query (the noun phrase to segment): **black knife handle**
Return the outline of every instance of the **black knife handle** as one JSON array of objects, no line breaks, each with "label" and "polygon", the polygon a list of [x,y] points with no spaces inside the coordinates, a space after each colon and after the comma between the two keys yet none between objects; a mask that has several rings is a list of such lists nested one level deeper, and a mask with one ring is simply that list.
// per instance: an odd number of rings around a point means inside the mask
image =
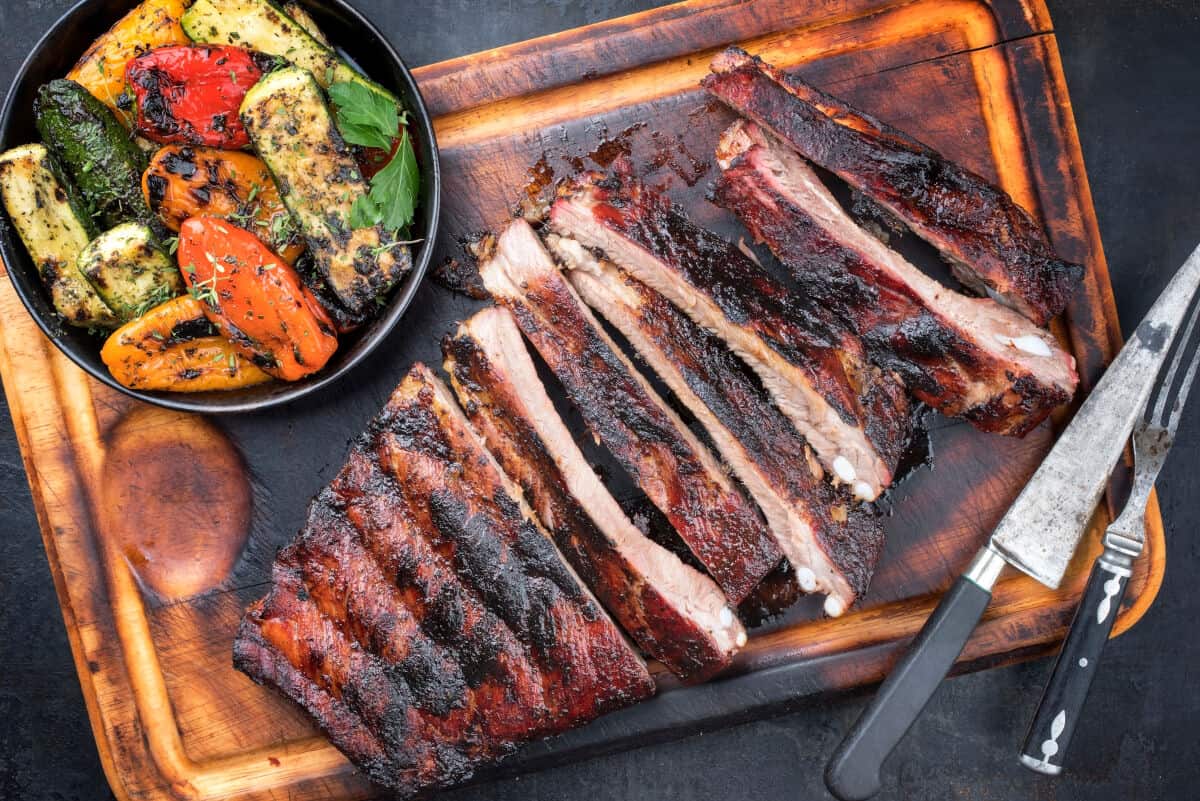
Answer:
[{"label": "black knife handle", "polygon": [[983,586],[965,575],[957,581],[937,606],[908,651],[882,684],[876,696],[834,753],[826,769],[825,781],[832,794],[843,801],[863,801],[880,790],[880,770],[884,761],[915,721],[961,652],[991,598],[991,584],[1003,563],[995,553],[986,548],[975,561],[994,559],[995,568]]},{"label": "black knife handle", "polygon": [[1066,752],[1075,730],[1104,649],[1119,611],[1131,572],[1126,567],[1112,563],[1103,554],[1095,562],[1074,618],[1025,740],[1021,755],[1021,763],[1038,772],[1055,775],[1061,772]]}]

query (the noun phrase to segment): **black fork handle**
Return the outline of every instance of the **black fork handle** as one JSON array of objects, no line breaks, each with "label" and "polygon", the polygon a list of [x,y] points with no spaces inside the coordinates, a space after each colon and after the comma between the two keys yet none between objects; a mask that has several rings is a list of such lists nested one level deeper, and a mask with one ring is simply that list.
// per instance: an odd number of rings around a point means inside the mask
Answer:
[{"label": "black fork handle", "polygon": [[1103,553],[1095,562],[1075,616],[1029,730],[1020,757],[1022,764],[1037,772],[1057,776],[1062,770],[1066,752],[1077,726],[1104,649],[1118,615],[1130,574],[1130,570],[1105,558]]}]

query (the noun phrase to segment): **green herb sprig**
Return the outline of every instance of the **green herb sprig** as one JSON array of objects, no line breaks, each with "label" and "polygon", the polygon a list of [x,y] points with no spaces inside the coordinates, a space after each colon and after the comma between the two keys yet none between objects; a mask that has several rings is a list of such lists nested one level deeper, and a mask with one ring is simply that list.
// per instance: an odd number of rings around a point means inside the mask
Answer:
[{"label": "green herb sprig", "polygon": [[407,114],[401,112],[394,102],[357,82],[340,82],[329,86],[329,95],[336,108],[336,121],[343,138],[349,143],[391,152],[393,141],[400,137],[395,154],[384,168],[371,179],[369,192],[355,199],[350,213],[350,226],[357,229],[379,225],[395,233],[405,228],[413,220],[420,183],[420,177],[413,146],[407,127],[401,132],[401,125],[407,124]]},{"label": "green herb sprig", "polygon": [[171,286],[164,284],[160,284],[147,296],[143,300],[136,308],[134,312],[134,317],[140,317],[144,315],[154,308],[172,299],[177,295]]},{"label": "green herb sprig", "polygon": [[347,142],[367,147],[389,150],[398,133],[400,121],[399,110],[394,102],[356,82],[339,82],[331,85],[328,90],[330,98],[336,107],[337,124],[340,132]]}]

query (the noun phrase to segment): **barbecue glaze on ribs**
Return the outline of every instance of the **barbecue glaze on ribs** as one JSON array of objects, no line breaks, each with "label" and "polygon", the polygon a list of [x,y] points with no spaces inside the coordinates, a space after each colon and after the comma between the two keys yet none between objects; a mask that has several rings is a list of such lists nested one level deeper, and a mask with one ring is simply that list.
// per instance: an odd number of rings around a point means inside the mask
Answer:
[{"label": "barbecue glaze on ribs", "polygon": [[234,665],[260,683],[272,685],[311,713],[332,741],[374,780],[406,796],[459,783],[529,740],[556,733],[653,694],[654,684],[643,662],[558,553],[549,538],[473,432],[445,386],[422,364],[413,367],[365,434],[356,440],[345,468],[313,502],[302,534],[276,557],[269,595],[248,610],[234,644]]},{"label": "barbecue glaze on ribs", "polygon": [[916,397],[947,415],[964,417],[983,431],[1023,436],[1058,406],[1070,400],[1078,383],[1073,359],[1052,336],[1012,310],[985,298],[970,298],[940,285],[854,223],[805,161],[753,122],[737,121],[722,136],[717,156],[723,172],[714,190],[715,201],[736,213],[758,241],[765,242],[810,296],[839,314],[862,337],[875,364],[899,375]]},{"label": "barbecue glaze on ribs", "polygon": [[740,114],[763,126],[806,158],[831,171],[895,216],[945,255],[957,277],[967,286],[1007,304],[1040,326],[1062,311],[1083,274],[1083,266],[1058,259],[1039,224],[1005,192],[980,176],[952,162],[910,136],[734,47],[716,56],[703,87]]},{"label": "barbecue glaze on ribs", "polygon": [[588,463],[544,390],[512,314],[504,307],[489,307],[475,314],[443,343],[446,371],[468,417],[508,476],[521,486],[525,496],[560,549],[604,605],[641,648],[682,678],[700,681],[727,666],[735,650],[745,643],[746,634],[717,585],[707,576],[682,562],[680,558],[647,537],[630,521]]},{"label": "barbecue glaze on ribs", "polygon": [[755,509],[724,472],[718,461],[665,403],[607,335],[562,274],[530,225],[523,218],[511,221],[496,238],[484,241],[478,267],[484,285],[495,300],[511,310],[520,328],[561,383],[593,432],[666,517],[685,543],[733,603],[740,602],[783,557]]},{"label": "barbecue glaze on ribs", "polygon": [[582,297],[622,333],[651,368],[706,429],[715,446],[765,514],[769,527],[792,566],[802,590],[826,594],[825,612],[838,616],[865,592],[885,541],[880,521],[822,479],[820,469],[801,436],[777,408],[751,372],[718,338],[701,328],[658,293],[610,263],[595,257],[576,242],[551,234],[546,242],[569,271],[569,279]]},{"label": "barbecue glaze on ribs", "polygon": [[716,334],[756,372],[774,401],[804,436],[828,472],[861,499],[873,500],[888,486],[911,431],[910,403],[899,380],[870,364],[859,338],[835,315],[807,301],[729,243],[692,223],[666,200],[620,168],[610,176],[587,172],[560,189],[560,195],[551,207],[550,225],[554,232],[592,248],[664,296],[690,316],[696,324]]}]

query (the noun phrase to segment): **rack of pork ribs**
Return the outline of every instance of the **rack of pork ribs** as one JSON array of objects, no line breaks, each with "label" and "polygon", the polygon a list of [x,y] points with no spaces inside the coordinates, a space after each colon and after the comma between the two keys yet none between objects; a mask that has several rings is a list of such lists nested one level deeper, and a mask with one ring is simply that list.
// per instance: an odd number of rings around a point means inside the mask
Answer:
[{"label": "rack of pork ribs", "polygon": [[[883,547],[883,526],[869,504],[887,490],[912,430],[912,398],[990,432],[1021,436],[1072,397],[1077,381],[1073,360],[1041,326],[1061,311],[1082,269],[1056,258],[1036,222],[1002,191],[906,135],[735,48],[717,56],[704,86],[743,117],[720,136],[713,200],[733,212],[789,273],[787,283],[745,252],[696,224],[619,161],[610,173],[582,173],[562,185],[539,230],[520,218],[478,243],[475,282],[493,301],[442,343],[449,386],[421,363],[414,366],[352,449],[344,469],[312,502],[303,531],[276,558],[269,595],[249,608],[235,640],[235,666],[303,706],[338,747],[372,779],[406,796],[459,783],[533,739],[549,736],[653,694],[648,657],[686,681],[702,681],[724,670],[748,638],[735,609],[784,559],[799,590],[824,595],[824,613],[840,616],[864,595]],[[531,353],[535,351],[596,439],[660,511],[690,553],[686,559],[647,535],[614,499],[556,410]],[[940,285],[853,221],[810,165],[830,170],[940,250],[975,297]],[[667,387],[665,399],[644,371]]]}]

